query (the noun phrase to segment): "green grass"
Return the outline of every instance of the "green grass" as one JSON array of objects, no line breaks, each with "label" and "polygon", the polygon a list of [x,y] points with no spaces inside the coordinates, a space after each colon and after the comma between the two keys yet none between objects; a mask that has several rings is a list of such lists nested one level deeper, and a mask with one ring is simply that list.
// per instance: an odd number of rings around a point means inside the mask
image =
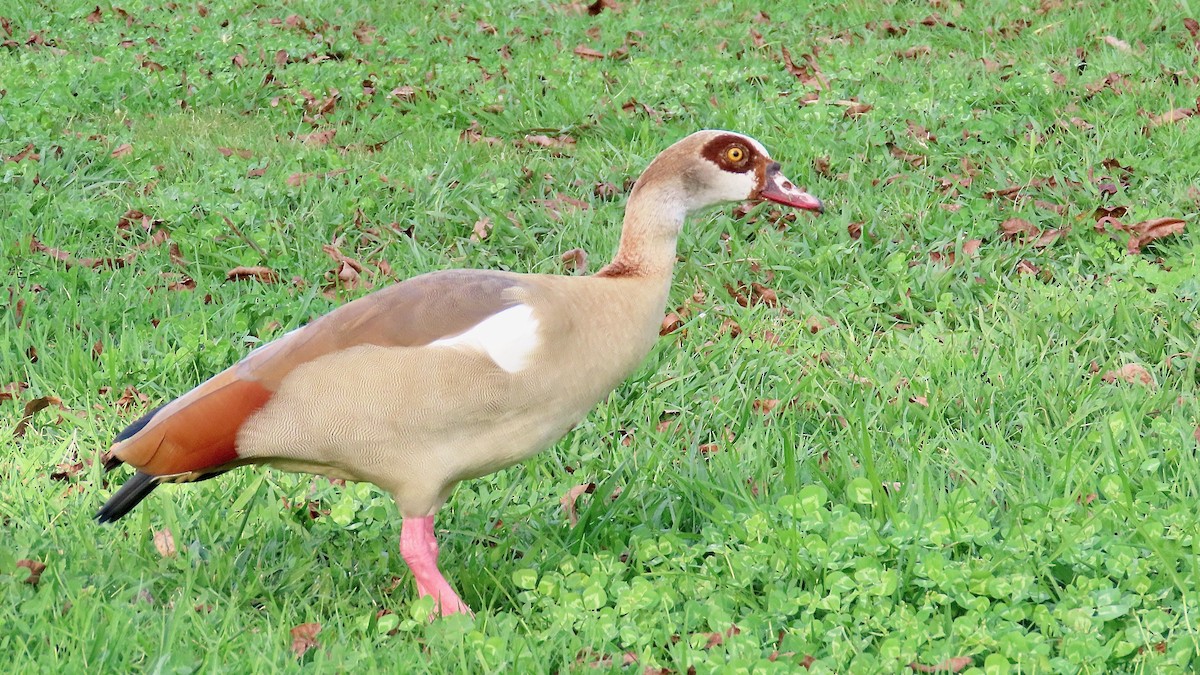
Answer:
[{"label": "green grass", "polygon": [[[439,672],[739,671],[888,672],[970,656],[969,672],[1185,672],[1200,665],[1200,466],[1198,434],[1200,118],[1148,128],[1150,116],[1196,105],[1200,48],[1184,24],[1200,7],[1183,2],[626,3],[594,17],[559,3],[439,3],[283,2],[127,3],[86,20],[96,3],[0,0],[13,45],[0,47],[0,158],[33,146],[39,159],[0,163],[0,385],[23,381],[29,388],[0,404],[0,653],[23,672],[404,671]],[[427,623],[397,549],[399,522],[389,498],[371,487],[247,469],[195,486],[162,488],[118,526],[98,527],[90,517],[115,486],[93,461],[123,426],[272,338],[368,290],[336,287],[326,243],[361,261],[374,288],[431,269],[463,266],[557,273],[564,250],[585,248],[594,269],[615,250],[623,199],[596,196],[596,183],[622,185],[670,142],[705,126],[739,129],[763,141],[791,178],[828,202],[827,214],[774,227],[763,208],[742,219],[726,208],[691,220],[682,240],[671,307],[687,306],[683,329],[662,339],[643,368],[551,450],[521,466],[461,486],[439,518],[444,570],[479,615]],[[1124,239],[1095,231],[1099,205],[1127,207],[1123,222],[1185,217],[1189,230],[1127,254]],[[1070,231],[1043,249],[1001,239],[998,224],[1011,217]],[[810,53],[829,86],[814,104],[779,56],[785,45],[798,65]],[[117,219],[133,208],[162,221],[184,262],[139,227],[120,233]],[[724,287],[759,282],[776,291],[780,305],[739,306]],[[132,258],[121,267],[68,265],[30,247],[33,239],[81,258]],[[1145,366],[1155,386],[1105,383],[1102,375],[1129,363]],[[34,416],[23,439],[11,438],[26,402],[45,395],[63,402]],[[227,269],[266,264],[281,282],[226,281]],[[572,529],[558,500],[575,485],[591,482]],[[318,648],[294,655],[291,628],[319,622]],[[526,134],[570,135],[577,143],[561,150],[519,143]],[[542,201],[560,194],[588,204],[553,215]],[[151,532],[171,530],[179,555],[160,556]],[[575,55],[576,46],[627,53],[595,62]],[[837,103],[854,97],[874,108],[854,119]],[[1027,183],[1027,198],[1016,202],[989,193]],[[298,138],[324,128],[338,131],[325,147]],[[47,565],[36,586],[18,559]],[[481,217],[495,226],[482,242],[469,237]],[[954,251],[955,264],[933,263],[929,253]],[[754,404],[771,398],[782,402],[766,416]],[[358,25],[374,27],[373,41],[355,39]],[[118,403],[128,386],[148,400]],[[85,464],[56,480],[56,464]],[[500,143],[467,142],[468,128]],[[909,122],[937,136],[920,143]],[[1123,77],[1092,94],[1110,72]]]}]

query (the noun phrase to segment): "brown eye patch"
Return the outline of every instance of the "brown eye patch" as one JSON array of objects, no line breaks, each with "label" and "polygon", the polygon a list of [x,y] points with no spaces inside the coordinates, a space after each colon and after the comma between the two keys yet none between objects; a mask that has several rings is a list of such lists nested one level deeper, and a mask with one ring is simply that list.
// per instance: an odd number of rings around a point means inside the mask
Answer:
[{"label": "brown eye patch", "polygon": [[705,144],[701,152],[702,156],[715,164],[723,170],[735,173],[745,173],[751,171],[759,163],[760,157],[753,146],[740,137],[730,134],[725,134],[716,137]]}]

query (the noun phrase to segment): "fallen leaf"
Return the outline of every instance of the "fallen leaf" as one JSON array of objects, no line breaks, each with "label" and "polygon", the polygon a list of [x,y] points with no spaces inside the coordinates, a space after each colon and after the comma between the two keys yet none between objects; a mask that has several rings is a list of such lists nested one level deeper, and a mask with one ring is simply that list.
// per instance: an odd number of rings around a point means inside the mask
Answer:
[{"label": "fallen leaf", "polygon": [[931,52],[931,48],[926,45],[919,45],[906,49],[895,52],[895,55],[900,58],[907,59],[914,59],[920,57],[929,55]]},{"label": "fallen leaf", "polygon": [[187,262],[182,255],[181,251],[177,243],[172,241],[168,247],[168,253],[170,261],[175,265],[181,267],[186,267],[188,263]]},{"label": "fallen leaf", "polygon": [[674,312],[669,312],[664,317],[661,323],[659,335],[664,336],[682,329],[683,324],[682,320],[678,314]]},{"label": "fallen leaf", "polygon": [[0,387],[0,401],[13,400],[19,396],[24,391],[29,387],[28,382],[14,381]]},{"label": "fallen leaf", "polygon": [[586,274],[588,262],[587,259],[587,254],[582,248],[574,248],[562,254],[561,259],[564,264],[564,268],[568,273],[581,274]]},{"label": "fallen leaf", "polygon": [[1129,236],[1127,244],[1127,253],[1132,254],[1140,254],[1142,247],[1154,240],[1182,232],[1186,226],[1186,221],[1178,218],[1161,218],[1144,221],[1134,224],[1125,224],[1115,217],[1111,216],[1104,216],[1099,219],[1094,227],[1100,232],[1108,232],[1110,227],[1113,230],[1126,232]]},{"label": "fallen leaf", "polygon": [[171,531],[167,528],[160,530],[152,530],[153,536],[153,542],[156,549],[162,557],[169,558],[175,557],[177,554],[176,546]]},{"label": "fallen leaf", "polygon": [[275,272],[268,268],[263,266],[239,266],[227,271],[227,280],[236,281],[255,279],[264,283],[274,283],[279,280]]},{"label": "fallen leaf", "polygon": [[930,407],[926,396],[914,396],[909,398],[909,402],[916,404],[922,407]]},{"label": "fallen leaf", "polygon": [[226,157],[230,157],[235,154],[242,159],[249,159],[253,156],[253,152],[248,149],[224,147],[219,146],[217,149],[219,153]]},{"label": "fallen leaf", "polygon": [[1200,22],[1192,18],[1183,18],[1183,24],[1193,38],[1200,36]]},{"label": "fallen leaf", "polygon": [[1189,118],[1197,113],[1196,108],[1178,108],[1149,118],[1151,128],[1181,121]]},{"label": "fallen leaf", "polygon": [[1157,384],[1155,378],[1144,366],[1134,363],[1129,363],[1115,370],[1107,371],[1102,377],[1102,381],[1109,383],[1115,383],[1119,381],[1146,386],[1151,389],[1157,388]]},{"label": "fallen leaf", "polygon": [[1133,231],[1139,233],[1136,243],[1131,239],[1128,247],[1131,252],[1140,252],[1141,248],[1151,241],[1182,232],[1186,226],[1186,221],[1178,218],[1160,218],[1140,222],[1133,226]]},{"label": "fallen leaf", "polygon": [[615,13],[619,13],[622,9],[622,6],[613,0],[596,0],[587,6],[587,13],[592,16],[598,15],[606,9],[608,9]]},{"label": "fallen leaf", "polygon": [[1041,271],[1040,267],[1029,261],[1022,259],[1015,265],[1015,271],[1019,274],[1027,274],[1036,275]]},{"label": "fallen leaf", "polygon": [[723,632],[717,632],[709,633],[705,648],[708,649],[721,644],[728,638],[741,633],[741,629],[733,623],[730,628]]},{"label": "fallen leaf", "polygon": [[23,438],[34,415],[41,410],[51,405],[60,405],[61,401],[58,397],[52,396],[43,396],[32,400],[26,403],[24,407],[22,416],[13,430],[13,436],[16,438]]},{"label": "fallen leaf", "polygon": [[859,102],[853,99],[848,100],[838,101],[834,103],[845,107],[844,116],[853,119],[860,117],[873,109],[873,105]]},{"label": "fallen leaf", "polygon": [[477,242],[487,238],[493,228],[493,224],[490,218],[485,216],[474,223],[473,228],[473,232],[470,239]]},{"label": "fallen leaf", "polygon": [[40,160],[40,155],[35,152],[35,147],[33,143],[29,143],[25,148],[16,154],[6,158],[5,161],[10,162],[18,162],[26,160],[35,161]]},{"label": "fallen leaf", "polygon": [[320,131],[296,136],[300,142],[308,145],[320,147],[329,144],[333,139],[337,133],[337,129],[328,129]]},{"label": "fallen leaf", "polygon": [[152,230],[155,226],[161,224],[162,220],[147,215],[141,211],[136,209],[130,209],[117,219],[117,229],[128,232],[133,230],[135,225],[148,232]]},{"label": "fallen leaf", "polygon": [[544,135],[525,135],[523,141],[523,145],[534,145],[546,148],[559,148],[572,147],[576,144],[576,140],[572,136],[566,135],[551,137]]},{"label": "fallen leaf", "polygon": [[817,66],[815,58],[812,53],[807,53],[802,56],[805,62],[802,66],[795,63],[787,47],[781,46],[782,58],[787,72],[797,78],[802,84],[828,90],[830,86]]},{"label": "fallen leaf", "polygon": [[892,156],[907,163],[914,168],[919,168],[924,165],[927,157],[906,151],[892,143],[887,143],[886,146]]},{"label": "fallen leaf", "polygon": [[752,403],[752,409],[753,411],[764,415],[769,414],[780,404],[781,400],[779,399],[755,399]]},{"label": "fallen leaf", "polygon": [[398,101],[405,102],[410,102],[416,99],[416,91],[414,87],[406,85],[394,88],[389,94],[390,97]]},{"label": "fallen leaf", "polygon": [[1126,41],[1111,35],[1103,37],[1103,41],[1110,46],[1120,51],[1128,53],[1132,51],[1130,46]]},{"label": "fallen leaf", "polygon": [[606,56],[603,53],[584,45],[579,45],[573,50],[574,54],[586,60],[593,61],[602,59]]},{"label": "fallen leaf", "polygon": [[126,156],[132,153],[132,144],[126,143],[119,146],[111,152],[111,157],[118,158]]},{"label": "fallen leaf", "polygon": [[85,467],[84,463],[79,461],[73,462],[63,462],[57,464],[54,471],[50,473],[49,479],[59,481],[68,481],[76,477]]},{"label": "fallen leaf", "polygon": [[41,576],[46,567],[45,563],[29,559],[21,559],[16,562],[16,567],[29,569],[29,575],[23,582],[36,586],[40,582]]},{"label": "fallen leaf", "polygon": [[1069,231],[1069,227],[1042,231],[1036,226],[1024,219],[1014,217],[1008,219],[1001,223],[1000,228],[1002,234],[1001,238],[1006,241],[1015,241],[1019,240],[1023,243],[1030,243],[1037,248],[1043,248],[1048,246],[1061,236]]},{"label": "fallen leaf", "polygon": [[290,632],[292,640],[291,648],[297,657],[303,656],[306,652],[315,647],[319,646],[316,637],[322,628],[320,623],[305,623],[292,628]]},{"label": "fallen leaf", "polygon": [[925,673],[958,673],[973,663],[972,657],[966,656],[948,658],[936,665],[931,666],[925,665],[915,662],[910,663],[908,667],[915,671]]},{"label": "fallen leaf", "polygon": [[560,498],[560,502],[567,517],[571,527],[575,527],[578,523],[578,516],[576,504],[578,498],[584,494],[589,494],[594,493],[596,487],[595,483],[588,483],[577,485],[571,488]]}]

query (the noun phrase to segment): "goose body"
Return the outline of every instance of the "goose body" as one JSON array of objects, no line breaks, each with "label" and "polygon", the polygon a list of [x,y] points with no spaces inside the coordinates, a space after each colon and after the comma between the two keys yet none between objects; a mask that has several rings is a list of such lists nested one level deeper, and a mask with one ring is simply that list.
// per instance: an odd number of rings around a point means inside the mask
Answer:
[{"label": "goose body", "polygon": [[243,360],[131,425],[115,439],[111,467],[125,461],[138,471],[96,514],[101,523],[119,519],[162,483],[204,479],[242,465],[255,464],[374,483],[394,496],[402,516],[401,553],[416,579],[419,594],[435,596],[440,614],[469,611],[438,570],[433,518],[458,482],[512,465],[550,446],[638,367],[655,342],[668,297],[679,232],[688,213],[721,202],[763,198],[799,208],[821,211],[821,203],[786,180],[758,141],[730,132],[703,130],[663,150],[640,177],[629,196],[619,249],[612,263],[590,277],[521,274],[484,270],[445,270],[417,276],[353,301],[247,355]]}]

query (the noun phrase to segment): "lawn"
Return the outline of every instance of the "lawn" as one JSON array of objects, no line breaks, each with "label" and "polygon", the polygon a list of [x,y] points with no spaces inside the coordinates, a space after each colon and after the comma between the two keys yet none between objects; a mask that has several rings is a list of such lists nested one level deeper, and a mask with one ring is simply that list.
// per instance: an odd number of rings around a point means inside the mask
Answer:
[{"label": "lawn", "polygon": [[[1187,1],[607,2],[407,2],[64,2],[0,1],[0,655],[19,672],[796,672],[1174,673],[1200,668],[1200,238],[1200,8]],[[524,464],[460,486],[438,519],[444,571],[478,615],[429,622],[398,552],[399,520],[389,497],[371,486],[247,468],[198,485],[163,487],[120,523],[99,527],[91,517],[128,472],[105,476],[96,458],[125,425],[272,339],[360,295],[424,271],[462,266],[568,274],[580,248],[594,272],[615,250],[627,185],[668,144],[699,128],[732,128],[762,140],[789,177],[826,201],[825,215],[730,207],[695,216],[684,230],[664,334],[642,369],[550,450]]]}]

